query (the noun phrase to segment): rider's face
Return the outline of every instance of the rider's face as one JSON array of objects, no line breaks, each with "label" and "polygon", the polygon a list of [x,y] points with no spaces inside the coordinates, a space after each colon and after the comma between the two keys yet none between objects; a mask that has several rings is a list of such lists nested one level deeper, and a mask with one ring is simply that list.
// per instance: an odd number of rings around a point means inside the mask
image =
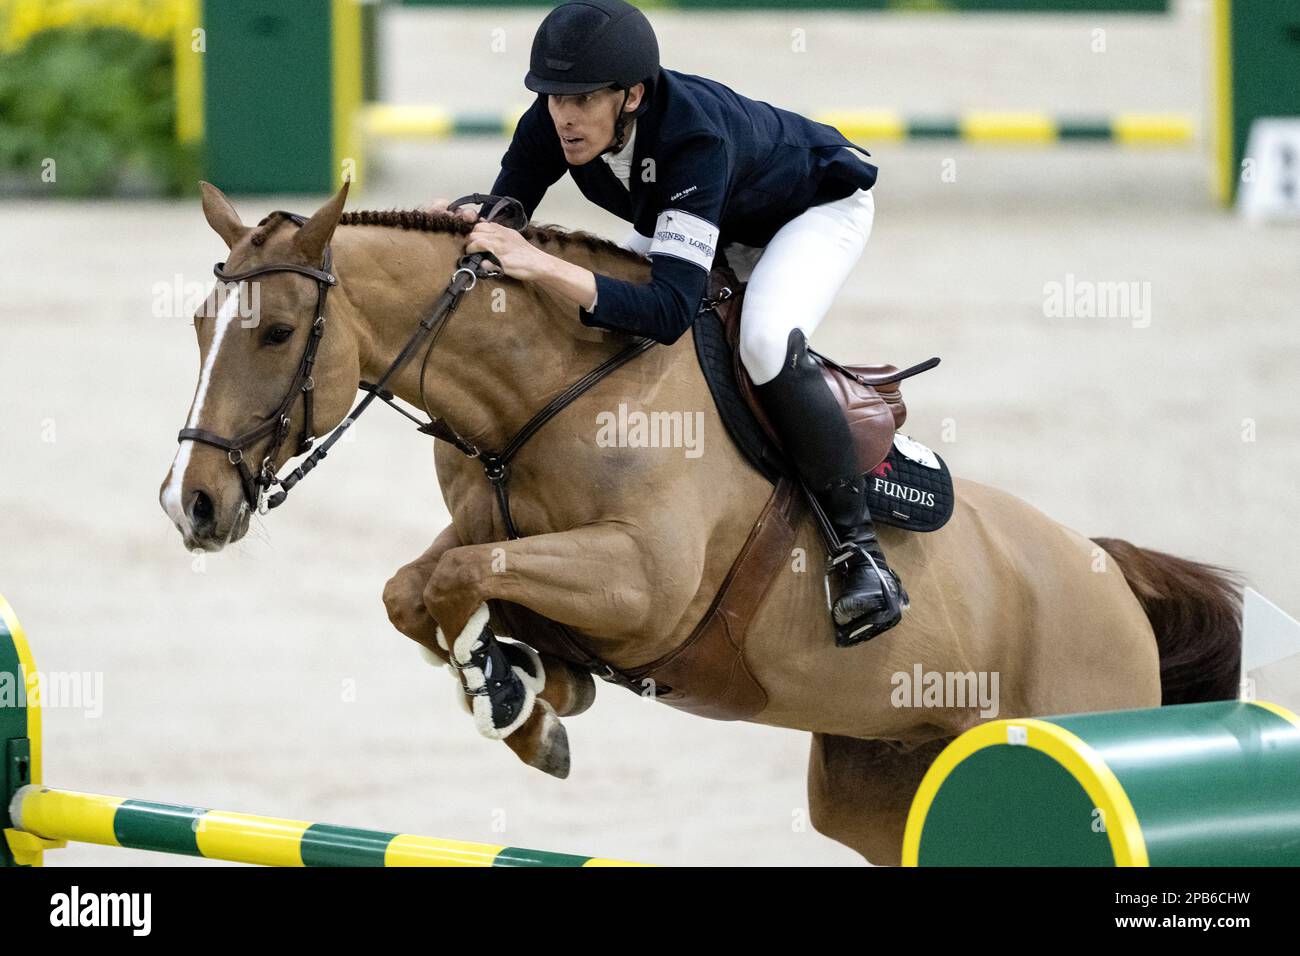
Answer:
[{"label": "rider's face", "polygon": [[[623,100],[623,91],[615,89],[604,89],[588,93],[548,96],[548,108],[560,138],[566,161],[571,165],[582,165],[593,160],[612,144],[614,137],[614,123]],[[630,112],[638,106],[644,90],[643,84],[637,84],[630,92],[625,110]]]}]

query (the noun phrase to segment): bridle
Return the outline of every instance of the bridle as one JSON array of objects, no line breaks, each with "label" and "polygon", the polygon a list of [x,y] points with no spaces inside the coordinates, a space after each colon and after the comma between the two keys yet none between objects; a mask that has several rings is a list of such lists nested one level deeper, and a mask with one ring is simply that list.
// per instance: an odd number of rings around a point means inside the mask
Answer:
[{"label": "bridle", "polygon": [[[202,429],[182,429],[178,441],[193,440],[226,450],[231,464],[239,470],[248,506],[263,513],[284,503],[289,491],[313,469],[377,397],[417,424],[419,432],[450,443],[469,458],[479,460],[492,487],[508,538],[520,537],[510,513],[508,484],[512,459],[543,426],[606,376],[655,345],[651,338],[633,338],[628,345],[577,380],[532,416],[498,451],[480,448],[462,437],[446,421],[428,413],[424,422],[398,405],[387,386],[427,340],[424,364],[463,295],[475,286],[483,259],[502,265],[493,254],[485,252],[462,256],[447,286],[403,348],[376,383],[361,381],[358,387],[368,393],[304,461],[282,478],[274,473],[273,462],[291,429],[289,411],[299,391],[304,395],[305,410],[298,454],[306,454],[312,447],[312,370],[325,325],[327,292],[339,282],[333,272],[329,247],[325,249],[320,270],[291,263],[268,264],[240,273],[226,273],[222,262],[213,267],[215,276],[229,282],[264,274],[292,271],[316,279],[318,290],[316,314],[308,342],[292,384],[270,420],[231,440]],[[605,662],[588,648],[585,640],[566,625],[556,624],[551,631],[569,659],[601,678],[641,693],[644,689],[639,680]],[[484,204],[489,211],[480,218],[522,230],[529,220],[521,203],[514,198],[474,193],[448,205],[449,212],[467,203]],[[272,432],[276,439],[255,475],[244,462],[244,450]],[[708,311],[732,293],[728,288],[701,303],[700,311]],[[280,213],[301,227],[305,218],[291,213]],[[419,396],[424,404],[423,367]],[[278,484],[280,490],[271,495],[270,489]]]},{"label": "bridle", "polygon": [[[276,504],[265,504],[266,493],[277,481],[273,463],[288,436],[291,425],[290,409],[297,395],[303,394],[304,413],[296,456],[306,454],[314,444],[313,413],[314,380],[312,374],[325,324],[327,292],[339,282],[332,272],[332,255],[327,245],[320,269],[293,263],[275,263],[258,266],[236,273],[226,272],[224,261],[214,265],[213,273],[221,282],[234,283],[261,275],[293,272],[313,278],[318,286],[315,315],[304,351],[292,383],[271,417],[261,424],[233,438],[227,438],[202,428],[183,428],[178,435],[178,441],[192,440],[226,450],[229,462],[238,470],[246,499],[250,507],[263,511]],[[272,433],[274,438],[256,474],[250,469],[244,452]],[[307,220],[300,215],[278,211],[271,216],[283,216],[301,227]]]},{"label": "bridle", "polygon": [[[655,345],[653,340],[640,337],[579,379],[541,409],[498,451],[483,449],[464,439],[444,420],[424,410],[429,420],[422,421],[397,405],[387,386],[426,341],[425,366],[440,334],[466,292],[475,287],[483,259],[502,264],[488,251],[462,256],[445,290],[376,383],[361,381],[358,387],[368,393],[313,452],[316,437],[313,430],[313,368],[325,327],[327,292],[339,282],[332,270],[332,254],[327,245],[319,269],[292,263],[267,263],[238,273],[226,273],[225,262],[214,265],[214,275],[222,281],[235,282],[260,275],[293,272],[315,279],[318,291],[314,321],[294,380],[269,420],[231,439],[201,428],[183,428],[177,441],[195,441],[225,450],[231,465],[238,470],[248,506],[262,514],[282,504],[293,487],[310,473],[377,397],[416,423],[420,432],[449,442],[469,458],[479,460],[493,489],[508,537],[519,537],[510,512],[508,492],[509,465],[516,454],[543,425],[614,370]],[[522,231],[529,219],[521,203],[514,198],[475,193],[456,200],[447,207],[450,212],[470,202],[489,207],[481,221],[497,222]],[[277,476],[273,465],[292,428],[290,410],[299,392],[304,396],[304,415],[296,455],[312,454],[284,477]],[[249,466],[244,452],[269,435],[275,437],[256,474]],[[306,221],[305,217],[282,211],[278,213],[301,227]],[[420,394],[424,403],[422,367]]]}]

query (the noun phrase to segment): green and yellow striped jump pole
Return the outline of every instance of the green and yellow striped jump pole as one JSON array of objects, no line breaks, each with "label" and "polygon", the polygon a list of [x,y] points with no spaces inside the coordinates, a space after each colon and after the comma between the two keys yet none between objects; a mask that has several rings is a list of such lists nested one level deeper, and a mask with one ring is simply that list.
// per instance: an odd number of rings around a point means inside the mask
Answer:
[{"label": "green and yellow striped jump pole", "polygon": [[636,865],[607,859],[324,824],[61,790],[32,785],[20,788],[9,807],[13,828],[50,844],[74,842],[114,846],[268,866],[370,867],[583,867]]},{"label": "green and yellow striped jump pole", "polygon": [[[908,116],[892,111],[838,111],[815,113],[813,119],[838,128],[847,138],[867,146],[884,142],[929,141],[957,141],[977,145],[1020,147],[1037,147],[1076,142],[1108,143],[1124,147],[1185,147],[1196,143],[1196,122],[1186,114],[1121,113],[1090,117],[1061,117],[1035,112],[972,111],[952,116]],[[453,112],[430,105],[408,104],[374,104],[363,109],[361,128],[370,139],[412,140],[445,139],[469,136],[510,136],[522,112]]]},{"label": "green and yellow striped jump pole", "polygon": [[1150,709],[988,722],[962,734],[937,757],[916,794],[905,829],[903,863],[915,866],[1300,866],[1300,719],[1281,706],[1260,702],[1221,701]]},{"label": "green and yellow striped jump pole", "polygon": [[598,867],[638,865],[608,859],[332,825],[55,789],[41,785],[41,716],[36,667],[22,627],[9,604],[0,595],[0,743],[5,761],[0,766],[0,866],[42,866],[44,852],[77,842],[155,851],[268,866]]}]

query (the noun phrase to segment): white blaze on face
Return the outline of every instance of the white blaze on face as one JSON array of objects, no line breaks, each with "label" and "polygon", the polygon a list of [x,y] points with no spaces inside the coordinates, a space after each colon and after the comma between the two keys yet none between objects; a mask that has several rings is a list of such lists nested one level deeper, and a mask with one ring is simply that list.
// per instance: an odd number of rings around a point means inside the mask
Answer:
[{"label": "white blaze on face", "polygon": [[[216,317],[213,339],[201,371],[196,393],[186,428],[198,428],[205,399],[211,380],[211,376],[224,336],[238,316],[244,290],[242,281],[237,288],[229,291]],[[187,537],[191,530],[187,513],[182,503],[182,490],[194,443],[190,440],[181,441],[161,497],[166,513]]]}]

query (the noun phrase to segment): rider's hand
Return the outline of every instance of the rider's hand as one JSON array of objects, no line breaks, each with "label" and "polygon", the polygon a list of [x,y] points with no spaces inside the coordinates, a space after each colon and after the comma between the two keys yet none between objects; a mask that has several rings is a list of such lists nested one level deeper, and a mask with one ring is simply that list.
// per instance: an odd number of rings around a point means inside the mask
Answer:
[{"label": "rider's hand", "polygon": [[505,274],[513,278],[524,280],[536,279],[545,273],[553,258],[530,243],[517,230],[495,223],[482,221],[477,223],[470,234],[466,249],[466,253],[490,252],[497,257]]},{"label": "rider's hand", "polygon": [[[470,222],[478,222],[480,215],[480,204],[468,203],[456,209],[456,214]],[[448,212],[449,199],[440,197],[428,204],[418,207],[417,211],[436,214]]]}]

